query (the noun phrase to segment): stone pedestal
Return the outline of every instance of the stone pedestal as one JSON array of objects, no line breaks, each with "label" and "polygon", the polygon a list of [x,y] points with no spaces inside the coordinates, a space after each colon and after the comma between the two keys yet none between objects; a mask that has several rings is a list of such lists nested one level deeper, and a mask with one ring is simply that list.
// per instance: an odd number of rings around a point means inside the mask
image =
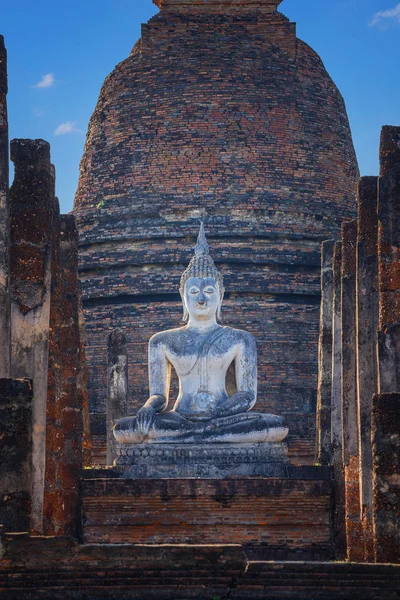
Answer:
[{"label": "stone pedestal", "polygon": [[312,560],[332,557],[331,530],[332,481],[330,468],[324,467],[306,467],[297,469],[288,465],[286,477],[228,477],[224,479],[195,477],[189,478],[157,478],[137,479],[126,477],[120,470],[124,467],[85,469],[81,483],[82,499],[83,539],[85,544],[144,544],[149,545],[172,544],[242,544],[254,554],[262,551],[263,560]]},{"label": "stone pedestal", "polygon": [[288,452],[286,443],[238,444],[120,444],[117,448],[117,455],[116,468],[123,471],[123,476],[127,478],[152,479],[166,478],[173,479],[191,478],[216,479],[222,479],[230,477],[256,476],[267,477],[285,477],[288,463],[287,452]]}]

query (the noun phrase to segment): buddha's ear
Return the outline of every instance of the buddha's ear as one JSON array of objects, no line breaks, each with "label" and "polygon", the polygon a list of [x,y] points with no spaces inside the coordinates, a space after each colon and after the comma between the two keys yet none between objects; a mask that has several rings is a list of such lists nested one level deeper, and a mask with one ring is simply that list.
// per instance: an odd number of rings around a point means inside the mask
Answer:
[{"label": "buddha's ear", "polygon": [[217,319],[221,319],[222,308],[222,304],[224,296],[225,290],[223,287],[220,292],[218,308],[217,309]]},{"label": "buddha's ear", "polygon": [[187,322],[189,315],[185,299],[184,294],[183,295],[181,291],[180,293],[183,307],[183,322]]},{"label": "buddha's ear", "polygon": [[222,302],[220,302],[218,306],[217,313],[217,318],[219,321],[222,317],[221,314]]}]

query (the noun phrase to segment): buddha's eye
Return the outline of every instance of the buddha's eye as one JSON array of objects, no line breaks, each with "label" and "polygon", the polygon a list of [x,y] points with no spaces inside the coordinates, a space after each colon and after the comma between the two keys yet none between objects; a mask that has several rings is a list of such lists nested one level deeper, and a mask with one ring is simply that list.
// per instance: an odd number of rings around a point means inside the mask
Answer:
[{"label": "buddha's eye", "polygon": [[189,293],[194,294],[195,294],[199,293],[199,289],[196,287],[192,287],[189,289]]},{"label": "buddha's eye", "polygon": [[204,292],[208,294],[212,294],[215,293],[215,288],[214,288],[210,286],[206,288],[205,287]]}]

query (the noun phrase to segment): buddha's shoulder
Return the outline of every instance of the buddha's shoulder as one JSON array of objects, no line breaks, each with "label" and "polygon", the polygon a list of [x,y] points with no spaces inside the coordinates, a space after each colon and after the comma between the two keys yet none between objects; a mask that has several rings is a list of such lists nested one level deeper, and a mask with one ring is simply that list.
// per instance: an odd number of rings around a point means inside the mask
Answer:
[{"label": "buddha's shoulder", "polygon": [[256,343],[255,339],[253,335],[243,330],[237,329],[230,327],[224,327],[225,333],[226,336],[237,342],[240,342],[246,345],[255,345]]},{"label": "buddha's shoulder", "polygon": [[[186,327],[177,328],[163,331],[156,334],[151,337],[150,342],[151,346],[158,346],[174,344],[185,340],[190,342],[194,335],[198,335]],[[255,338],[249,333],[245,331],[226,326],[227,327],[221,327],[220,332],[224,338],[232,343],[240,343],[247,346],[255,345]]]},{"label": "buddha's shoulder", "polygon": [[158,345],[167,343],[172,340],[176,339],[182,336],[186,328],[177,328],[173,329],[167,330],[157,333],[150,338],[150,345]]}]

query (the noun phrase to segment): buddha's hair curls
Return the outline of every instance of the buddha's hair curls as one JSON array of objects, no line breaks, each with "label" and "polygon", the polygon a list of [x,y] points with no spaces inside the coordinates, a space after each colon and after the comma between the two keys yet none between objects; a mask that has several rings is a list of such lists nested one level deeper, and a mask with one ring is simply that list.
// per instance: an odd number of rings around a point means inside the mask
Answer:
[{"label": "buddha's hair curls", "polygon": [[[201,222],[200,229],[196,245],[194,249],[194,255],[187,268],[182,274],[180,282],[180,292],[183,302],[184,300],[184,291],[185,285],[189,278],[212,278],[216,280],[218,284],[220,299],[220,303],[222,303],[224,292],[223,276],[216,267],[214,262],[209,253],[209,247],[206,239],[203,221]],[[185,307],[184,320],[187,318],[187,312]]]}]

